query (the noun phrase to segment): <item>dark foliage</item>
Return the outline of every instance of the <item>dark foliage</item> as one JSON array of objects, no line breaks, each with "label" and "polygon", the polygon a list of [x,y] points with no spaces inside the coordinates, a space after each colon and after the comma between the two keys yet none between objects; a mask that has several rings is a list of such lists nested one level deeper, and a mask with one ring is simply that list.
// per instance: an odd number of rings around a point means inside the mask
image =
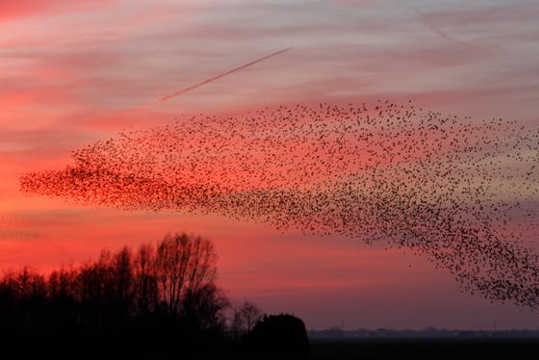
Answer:
[{"label": "dark foliage", "polygon": [[258,321],[249,335],[248,340],[249,347],[255,351],[268,352],[293,353],[301,355],[305,358],[308,358],[309,348],[309,343],[306,328],[303,321],[297,317],[287,314],[282,314],[278,315],[267,315]]},{"label": "dark foliage", "polygon": [[240,359],[249,358],[255,353],[259,357],[269,350],[283,352],[296,358],[302,358],[307,354],[308,344],[305,326],[301,320],[291,315],[262,316],[256,304],[245,302],[235,313],[230,327],[226,326],[225,312],[231,305],[216,284],[216,255],[212,242],[198,237],[176,234],[167,236],[156,245],[144,244],[135,250],[125,247],[116,252],[102,251],[97,259],[75,267],[56,269],[46,276],[26,267],[16,272],[6,272],[0,280],[0,345],[4,351],[13,350],[22,358],[40,358],[44,357],[89,359],[102,358],[214,358],[213,354],[226,352]]},{"label": "dark foliage", "polygon": [[26,267],[17,272],[6,273],[0,280],[0,336],[3,340],[30,336],[51,339],[47,347],[64,348],[79,342],[85,343],[86,352],[96,348],[108,347],[113,343],[117,349],[129,349],[133,352],[155,350],[168,352],[178,346],[195,349],[209,343],[220,343],[224,342],[225,326],[224,310],[230,305],[222,292],[215,284],[216,270],[216,254],[212,243],[207,240],[180,234],[166,236],[156,247],[145,243],[136,252],[126,247],[114,253],[103,251],[98,259],[77,267],[57,269],[46,277]]}]

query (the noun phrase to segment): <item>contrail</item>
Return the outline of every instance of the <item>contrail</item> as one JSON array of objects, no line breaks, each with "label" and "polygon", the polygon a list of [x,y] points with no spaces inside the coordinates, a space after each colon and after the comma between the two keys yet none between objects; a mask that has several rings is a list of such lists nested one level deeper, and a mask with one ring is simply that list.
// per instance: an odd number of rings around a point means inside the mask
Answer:
[{"label": "contrail", "polygon": [[206,84],[214,81],[232,73],[242,70],[248,67],[285,52],[290,50],[292,48],[287,48],[280,50],[240,66],[220,74],[198,83],[178,91],[172,94],[164,96],[165,97],[160,98],[160,103],[174,97],[179,96],[189,91],[193,90],[202,86]]},{"label": "contrail", "polygon": [[450,35],[441,29],[425,19],[425,15],[421,12],[414,6],[408,5],[408,8],[413,11],[423,25],[437,35],[446,40],[457,43],[463,46],[470,48],[477,48],[477,46],[468,42],[461,40]]}]

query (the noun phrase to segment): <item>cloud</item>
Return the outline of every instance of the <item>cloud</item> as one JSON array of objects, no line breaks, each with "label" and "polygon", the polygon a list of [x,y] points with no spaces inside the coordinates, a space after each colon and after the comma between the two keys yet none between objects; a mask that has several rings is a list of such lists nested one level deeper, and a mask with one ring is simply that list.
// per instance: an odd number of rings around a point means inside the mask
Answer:
[{"label": "cloud", "polygon": [[16,20],[21,18],[70,12],[99,8],[105,5],[115,2],[115,0],[19,0],[13,1],[9,0],[0,2],[0,23],[8,21]]}]

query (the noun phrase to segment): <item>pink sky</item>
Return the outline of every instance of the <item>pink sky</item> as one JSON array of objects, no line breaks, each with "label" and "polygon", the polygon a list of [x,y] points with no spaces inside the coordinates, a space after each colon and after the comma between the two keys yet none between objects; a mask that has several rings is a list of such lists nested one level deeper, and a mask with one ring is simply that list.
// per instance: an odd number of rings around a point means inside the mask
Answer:
[{"label": "pink sky", "polygon": [[[241,111],[259,106],[301,102],[371,101],[379,98],[400,101],[411,99],[430,109],[480,118],[500,117],[530,124],[538,122],[539,80],[539,4],[535,1],[398,1],[348,0],[304,1],[282,0],[265,1],[81,0],[8,0],[0,2],[0,179],[0,263],[5,268],[28,264],[44,269],[94,257],[102,247],[114,248],[159,239],[167,232],[180,231],[199,234],[214,240],[220,255],[220,282],[233,300],[252,299],[268,312],[294,312],[305,320],[308,327],[320,328],[345,323],[345,328],[368,327],[420,328],[430,326],[457,328],[490,328],[496,319],[499,327],[537,327],[539,315],[512,305],[496,305],[461,292],[450,275],[435,269],[425,260],[402,251],[371,248],[339,238],[322,239],[291,233],[280,234],[266,226],[214,217],[198,217],[172,213],[144,213],[78,207],[59,200],[25,196],[18,191],[18,177],[26,171],[65,167],[72,149],[124,130],[162,125],[183,113]],[[162,103],[157,99],[288,46],[292,50]]]}]

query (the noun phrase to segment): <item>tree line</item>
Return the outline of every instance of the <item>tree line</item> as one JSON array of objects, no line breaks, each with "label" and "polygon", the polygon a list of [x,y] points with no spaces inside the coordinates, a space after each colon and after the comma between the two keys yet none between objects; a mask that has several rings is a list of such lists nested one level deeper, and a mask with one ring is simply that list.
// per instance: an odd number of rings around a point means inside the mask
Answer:
[{"label": "tree line", "polygon": [[[113,339],[116,347],[128,347],[132,351],[158,349],[169,351],[174,348],[202,349],[209,345],[220,347],[249,346],[263,343],[262,334],[268,339],[268,323],[275,323],[276,316],[264,316],[255,304],[246,302],[239,308],[233,309],[223,290],[216,285],[217,269],[217,254],[212,242],[204,238],[177,233],[167,235],[157,244],[145,243],[134,249],[126,246],[115,252],[103,250],[97,258],[77,266],[61,267],[45,275],[26,267],[18,271],[5,272],[0,279],[0,338],[35,336],[59,339]],[[288,322],[297,328],[297,323],[281,315],[280,335]],[[92,342],[99,348],[105,341]],[[227,313],[233,311],[232,317],[228,320]]]},{"label": "tree line", "polygon": [[76,267],[62,268],[52,271],[47,277],[25,267],[21,271],[5,273],[0,282],[0,311],[3,320],[0,325],[3,329],[20,334],[58,334],[62,332],[88,334],[111,334],[142,325],[146,328],[156,326],[160,328],[166,325],[177,327],[184,326],[190,331],[208,331],[220,329],[224,326],[223,312],[230,303],[216,285],[216,254],[213,244],[208,240],[183,234],[168,235],[156,246],[144,243],[135,252],[126,246],[115,253],[104,249],[97,260],[91,261]]}]

